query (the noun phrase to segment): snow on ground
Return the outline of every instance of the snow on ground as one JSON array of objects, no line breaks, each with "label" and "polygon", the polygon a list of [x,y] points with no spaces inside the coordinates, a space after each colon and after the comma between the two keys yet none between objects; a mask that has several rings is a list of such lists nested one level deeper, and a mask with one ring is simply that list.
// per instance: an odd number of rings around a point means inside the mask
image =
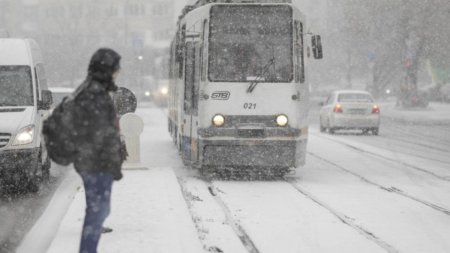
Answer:
[{"label": "snow on ground", "polygon": [[296,189],[284,181],[266,182],[224,182],[215,182],[218,192],[235,217],[242,225],[252,239],[260,252],[345,252],[385,252],[382,248],[372,241],[366,239],[362,234],[341,222],[339,219],[304,195],[300,194]]},{"label": "snow on ground", "polygon": [[[176,149],[167,132],[167,121],[163,111],[151,107],[138,109],[138,114],[143,118],[145,126],[141,147],[142,164],[149,170],[126,170],[123,180],[113,185],[112,212],[105,224],[115,230],[101,237],[99,252],[233,252],[255,252],[247,249],[249,240],[259,252],[351,252],[450,252],[450,216],[438,207],[450,208],[449,182],[405,165],[402,161],[407,161],[437,174],[445,172],[445,168],[435,163],[428,163],[420,158],[393,155],[390,151],[373,147],[354,141],[347,141],[312,130],[309,139],[307,166],[297,169],[295,176],[288,177],[286,181],[247,181],[205,180],[196,171],[183,166]],[[79,190],[64,218],[58,220],[61,224],[48,252],[77,252],[84,213],[84,192]],[[37,223],[42,225],[32,230],[45,232],[46,228],[41,221]],[[31,237],[37,242],[40,237]]]},{"label": "snow on ground", "polygon": [[66,213],[70,208],[74,198],[82,185],[81,179],[76,174],[73,170],[68,172],[65,178],[59,186],[44,213],[22,241],[20,246],[16,249],[16,253],[45,252],[58,232],[59,226]]},{"label": "snow on ground", "polygon": [[[406,198],[395,193],[382,190],[378,187],[368,183],[312,156],[308,156],[307,165],[298,171],[301,178],[298,184],[313,196],[347,217],[372,234],[392,247],[395,252],[450,252],[450,242],[449,238],[450,224],[450,216],[410,199]],[[359,164],[356,160],[353,164],[358,164],[362,171],[370,164]],[[383,175],[387,179],[394,176],[388,172]],[[406,172],[403,177],[397,179],[401,181],[409,177]],[[348,154],[344,151],[333,151],[337,154]],[[328,143],[323,143],[324,147]],[[351,164],[351,159],[347,162]]]},{"label": "snow on ground", "polygon": [[[427,154],[422,157],[401,153],[375,147],[364,143],[339,137],[327,134],[322,134],[313,129],[310,131],[308,151],[314,150],[316,154],[320,154],[328,157],[333,161],[340,160],[353,161],[347,156],[342,156],[340,157],[336,155],[336,150],[345,147],[347,152],[351,151],[351,149],[360,151],[354,154],[357,156],[363,154],[384,158],[385,162],[394,161],[397,167],[407,167],[410,171],[412,167],[424,173],[420,174],[427,174],[437,178],[441,178],[450,181],[450,174],[449,161],[444,161],[449,157],[442,157],[442,153],[439,160],[431,157],[426,158]],[[316,138],[325,139],[329,140],[326,146],[320,145],[320,147],[313,149],[319,143],[316,141],[311,141]],[[391,166],[385,164],[377,167],[391,170]],[[363,157],[362,160],[368,159],[367,157]],[[373,138],[379,138],[381,137],[375,136]],[[363,137],[361,138],[371,138],[372,137]]]},{"label": "snow on ground", "polygon": [[[103,235],[99,245],[99,252],[123,252],[132,253],[149,252],[198,253],[203,252],[203,247],[198,240],[198,236],[185,202],[182,196],[180,187],[172,168],[163,166],[170,165],[175,168],[180,162],[176,152],[162,123],[167,121],[161,111],[155,108],[146,108],[141,114],[146,125],[142,138],[141,162],[149,170],[130,170],[124,171],[124,178],[113,185],[112,204],[112,212],[105,224],[113,228],[113,233]],[[56,235],[47,251],[22,251],[25,252],[74,253],[78,251],[81,230],[84,214],[85,202],[83,189],[80,189],[66,214],[62,220]],[[34,229],[46,232],[47,228],[43,223]],[[37,236],[35,241],[48,239]],[[50,205],[48,209],[55,208]],[[170,153],[168,149],[172,149]]]},{"label": "snow on ground", "polygon": [[430,103],[427,108],[422,108],[404,109],[396,107],[395,102],[380,102],[380,108],[382,117],[390,118],[404,122],[412,122],[431,125],[432,124],[441,124],[450,125],[450,104],[442,103]]},{"label": "snow on ground", "polygon": [[189,207],[199,235],[199,237],[205,246],[205,248],[210,250],[219,249],[223,252],[243,253],[248,252],[234,232],[226,215],[213,198],[204,181],[198,178],[195,176],[180,178],[180,183],[182,186],[186,201]]},{"label": "snow on ground", "polygon": [[[177,181],[173,171],[167,168],[154,168],[147,170],[125,171],[124,178],[113,186],[112,203],[112,212],[105,224],[115,230],[111,233],[103,234],[98,252],[109,252],[114,253],[131,252],[177,252],[181,253],[188,252],[202,252],[202,248],[199,242],[190,218],[181,195]],[[78,252],[80,233],[83,221],[85,204],[84,199],[84,192],[82,189],[77,195],[61,225],[58,234],[47,253]]]}]

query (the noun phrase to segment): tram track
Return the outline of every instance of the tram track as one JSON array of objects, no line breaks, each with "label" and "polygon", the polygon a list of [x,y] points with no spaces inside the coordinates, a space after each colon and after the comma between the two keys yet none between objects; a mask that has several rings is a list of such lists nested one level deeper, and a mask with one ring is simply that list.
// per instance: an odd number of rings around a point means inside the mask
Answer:
[{"label": "tram track", "polygon": [[[219,194],[220,190],[219,188],[215,186],[213,180],[210,179],[204,176],[198,178],[205,184],[205,185],[209,193],[215,201],[222,211],[226,218],[226,223],[230,226],[233,231],[235,235],[240,241],[247,252],[252,253],[259,253],[259,251],[255,244],[251,238],[239,222],[234,218],[232,213]],[[183,181],[181,178],[177,178],[182,189],[183,196],[189,207],[191,204],[190,201],[191,201],[187,195],[188,191],[187,191]],[[190,208],[189,209],[192,218],[198,230],[202,226],[197,219],[194,219],[195,215]],[[209,247],[206,245],[204,245],[206,249],[211,252],[222,252],[222,250],[216,247]]]},{"label": "tram track", "polygon": [[422,140],[418,142],[417,136],[412,136],[415,138],[416,142],[409,140],[411,139],[398,137],[397,135],[390,135],[385,137],[384,136],[380,136],[377,138],[383,138],[396,141],[396,142],[403,143],[408,145],[412,145],[417,146],[421,148],[426,148],[435,151],[444,152],[448,152],[448,148],[444,147],[444,142],[441,142],[437,140],[431,140],[435,144],[440,144],[438,148],[438,146],[434,146],[429,144],[430,140],[420,139]]},{"label": "tram track", "polygon": [[[366,227],[355,219],[341,210],[337,209],[316,195],[308,190],[308,188],[302,187],[300,182],[296,178],[273,176],[269,176],[264,179],[284,182],[305,198],[309,199],[334,216],[345,225],[349,227],[368,240],[372,242],[387,252],[392,253],[400,252],[399,250],[379,236],[376,231],[371,231],[371,229]],[[205,187],[222,211],[226,218],[226,224],[233,230],[234,234],[240,241],[247,252],[255,253],[259,251],[249,234],[245,230],[230,208],[220,196],[224,192],[215,184],[214,180],[207,176],[196,176],[202,183],[202,187]],[[349,170],[312,152],[307,153],[316,159],[321,161],[350,175],[359,179],[365,184],[373,186],[385,192],[395,194],[400,197],[432,209],[450,217],[450,210],[415,196],[395,187],[387,187],[373,181],[364,176]],[[208,249],[211,252],[223,252],[221,251],[216,251]],[[194,218],[191,212],[194,222],[198,222]],[[202,224],[195,224],[201,228]],[[179,184],[182,184],[181,179]]]},{"label": "tram track", "polygon": [[[387,143],[396,147],[396,149],[394,149],[387,147],[385,149],[393,152],[416,157],[435,162],[441,163],[450,166],[450,161],[448,160],[439,159],[435,158],[431,158],[430,156],[425,156],[421,154],[424,152],[415,152],[405,151],[410,148],[412,145],[419,148],[424,149],[445,153],[449,150],[437,147],[434,147],[430,145],[426,145],[421,143],[417,143],[403,139],[390,136],[378,136],[378,142],[382,140]],[[400,152],[399,146],[401,150]]]},{"label": "tram track", "polygon": [[309,151],[308,154],[314,157],[343,171],[348,174],[350,174],[360,179],[364,182],[377,187],[382,190],[392,193],[397,194],[401,196],[414,201],[418,203],[429,207],[446,215],[450,216],[450,210],[425,200],[421,199],[410,194],[395,187],[386,187],[371,180],[359,174],[349,170],[331,161]]},{"label": "tram track", "polygon": [[[432,151],[436,151],[444,153],[448,153],[448,149],[433,146],[421,143],[416,143],[405,139],[393,137],[391,136],[387,136],[385,137],[377,137],[380,138],[386,139],[389,141],[393,141],[397,143],[398,144],[402,144],[403,149],[404,148],[410,148],[412,144],[413,145],[418,147],[424,149],[424,148]],[[425,159],[434,161],[439,162],[445,164],[449,164],[450,166],[450,161],[445,161],[440,159],[432,158],[422,155],[418,152],[415,153],[411,152],[401,151],[401,153],[408,155],[419,157]],[[397,152],[399,152],[400,151],[396,150],[389,149],[389,150]]]},{"label": "tram track", "polygon": [[[405,128],[401,126],[396,125],[394,126],[390,125],[386,125],[383,129],[391,134],[390,138],[394,138],[394,139],[418,145],[422,145],[427,146],[430,148],[438,150],[442,150],[446,151],[445,147],[449,146],[450,139],[442,139],[442,135],[438,136],[429,134],[426,134],[429,129],[428,127],[423,127]],[[446,133],[446,129],[443,127],[434,126],[433,131],[434,134],[436,130],[437,131],[442,133]],[[405,138],[401,138],[401,136],[407,137],[412,137],[416,140],[420,140],[421,142],[420,144],[411,142],[412,141],[405,140]],[[443,148],[440,147],[430,146],[425,143],[430,143],[430,142],[434,144],[438,144],[443,146]]]},{"label": "tram track", "polygon": [[[309,192],[300,186],[296,179],[289,179],[279,176],[269,176],[264,177],[264,181],[277,181],[281,183],[285,183],[296,192],[305,198],[318,205],[318,207],[329,213],[347,226],[354,230],[368,240],[377,245],[388,253],[395,253],[400,252],[388,243],[379,238],[376,234],[372,232],[360,225],[352,218],[345,214],[338,211]],[[220,196],[223,191],[213,183],[215,182],[207,177],[202,176],[200,177],[195,177],[201,180],[226,217],[226,222],[232,229],[235,235],[241,242],[243,247],[250,253],[258,253],[260,252],[248,233],[244,229],[240,222],[235,219],[230,208]],[[197,224],[199,219],[195,219],[195,214],[191,213],[194,223],[196,223],[196,227],[201,228],[204,224]],[[205,244],[205,248],[210,252],[224,252],[220,250],[215,251],[216,247],[212,247],[213,250]],[[183,180],[179,178],[180,184],[183,184]],[[185,196],[187,202],[190,196]],[[184,196],[186,191],[183,191]]]},{"label": "tram track", "polygon": [[[321,208],[335,217],[341,222],[365,238],[378,246],[388,253],[396,253],[400,251],[388,242],[378,235],[376,231],[371,231],[371,229],[366,227],[356,219],[334,207],[301,185],[301,182],[297,179],[292,177],[268,176],[263,181],[279,181],[286,184],[300,194],[302,198],[306,198],[317,204]],[[250,236],[245,230],[238,220],[233,212],[220,195],[225,193],[215,184],[214,180],[206,176],[195,176],[195,178],[202,182],[201,187],[208,190],[209,194],[215,201],[226,217],[226,224],[234,231],[234,235],[238,238],[247,252],[260,252]],[[394,187],[389,188],[378,184],[356,173],[354,173],[332,162],[322,158],[312,153],[308,154],[321,161],[339,169],[350,175],[356,177],[368,185],[374,186],[385,192],[396,194],[406,199],[414,201],[420,205],[424,205],[442,213],[450,216],[450,210],[421,199],[400,190]],[[196,216],[191,213],[196,226],[202,228],[204,224],[197,224],[198,221],[194,218]],[[219,249],[219,251],[211,250],[211,247],[207,249],[209,252],[224,252]],[[181,185],[184,179],[179,179]],[[188,197],[184,196],[187,201]]]},{"label": "tram track", "polygon": [[223,211],[227,218],[228,223],[231,227],[249,253],[259,253],[259,251],[256,246],[251,239],[244,229],[233,217],[230,210],[225,203],[218,193],[218,188],[214,185],[212,181],[207,179],[206,183],[209,191]]},{"label": "tram track", "polygon": [[[331,138],[326,137],[315,134],[312,134],[315,136],[319,138],[326,139],[333,142],[343,145],[349,148],[365,154],[367,154],[377,158],[380,159],[399,164],[402,166],[427,174],[435,178],[443,181],[450,182],[450,177],[444,176],[442,176],[431,171],[412,164],[403,161],[399,161],[395,159],[388,157],[384,155],[373,152],[342,141]],[[433,159],[429,159],[430,161],[434,161]]]},{"label": "tram track", "polygon": [[[448,150],[446,149],[435,147],[428,145],[424,145],[409,141],[400,138],[392,137],[391,136],[387,137],[380,136],[376,138],[383,138],[387,139],[391,141],[393,140],[399,143],[404,144],[403,146],[404,148],[408,148],[412,147],[409,145],[414,145],[423,148],[433,149],[433,150],[445,153],[448,153]],[[437,162],[444,164],[450,165],[450,161],[446,161],[421,155],[422,154],[412,153],[403,151],[388,149],[387,150],[394,152],[417,157],[427,160]],[[341,144],[350,145],[350,144],[324,136],[320,136],[316,134],[312,134],[318,137],[326,138],[333,141],[341,143]]]},{"label": "tram track", "polygon": [[338,211],[329,205],[322,201],[311,193],[299,185],[296,179],[291,179],[282,179],[301,194],[317,204],[328,211],[342,222],[350,227],[355,230],[362,235],[367,239],[373,242],[385,250],[390,253],[395,253],[400,252],[389,244],[378,237],[373,233],[368,230],[362,226],[357,224],[352,218]]}]

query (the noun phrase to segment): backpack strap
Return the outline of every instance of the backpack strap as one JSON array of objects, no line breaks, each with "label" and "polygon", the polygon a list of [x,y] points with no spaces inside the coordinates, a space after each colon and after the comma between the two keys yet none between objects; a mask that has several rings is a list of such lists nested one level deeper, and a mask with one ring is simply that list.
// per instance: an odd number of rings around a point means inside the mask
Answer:
[{"label": "backpack strap", "polygon": [[69,96],[69,99],[74,99],[83,91],[88,87],[92,80],[92,77],[88,76],[84,82]]}]

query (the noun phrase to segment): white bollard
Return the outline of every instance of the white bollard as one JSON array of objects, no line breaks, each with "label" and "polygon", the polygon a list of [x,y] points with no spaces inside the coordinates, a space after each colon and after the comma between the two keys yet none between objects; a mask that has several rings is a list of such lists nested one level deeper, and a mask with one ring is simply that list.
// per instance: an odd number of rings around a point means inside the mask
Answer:
[{"label": "white bollard", "polygon": [[124,169],[147,169],[141,165],[140,156],[140,135],[142,134],[144,126],[143,120],[137,115],[133,113],[128,113],[122,116],[121,116],[119,124],[120,124],[121,133],[125,138],[126,147],[127,147],[128,156],[122,167]]}]

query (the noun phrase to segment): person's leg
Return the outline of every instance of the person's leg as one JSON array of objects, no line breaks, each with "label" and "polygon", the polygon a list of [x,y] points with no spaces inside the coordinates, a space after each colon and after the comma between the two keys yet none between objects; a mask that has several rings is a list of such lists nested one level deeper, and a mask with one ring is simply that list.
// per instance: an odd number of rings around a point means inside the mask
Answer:
[{"label": "person's leg", "polygon": [[86,213],[81,238],[80,249],[80,253],[96,253],[96,251],[102,230],[102,226],[104,221],[110,212],[110,200],[112,184],[113,179],[111,174],[103,173],[80,173],[83,180],[86,197]]}]

